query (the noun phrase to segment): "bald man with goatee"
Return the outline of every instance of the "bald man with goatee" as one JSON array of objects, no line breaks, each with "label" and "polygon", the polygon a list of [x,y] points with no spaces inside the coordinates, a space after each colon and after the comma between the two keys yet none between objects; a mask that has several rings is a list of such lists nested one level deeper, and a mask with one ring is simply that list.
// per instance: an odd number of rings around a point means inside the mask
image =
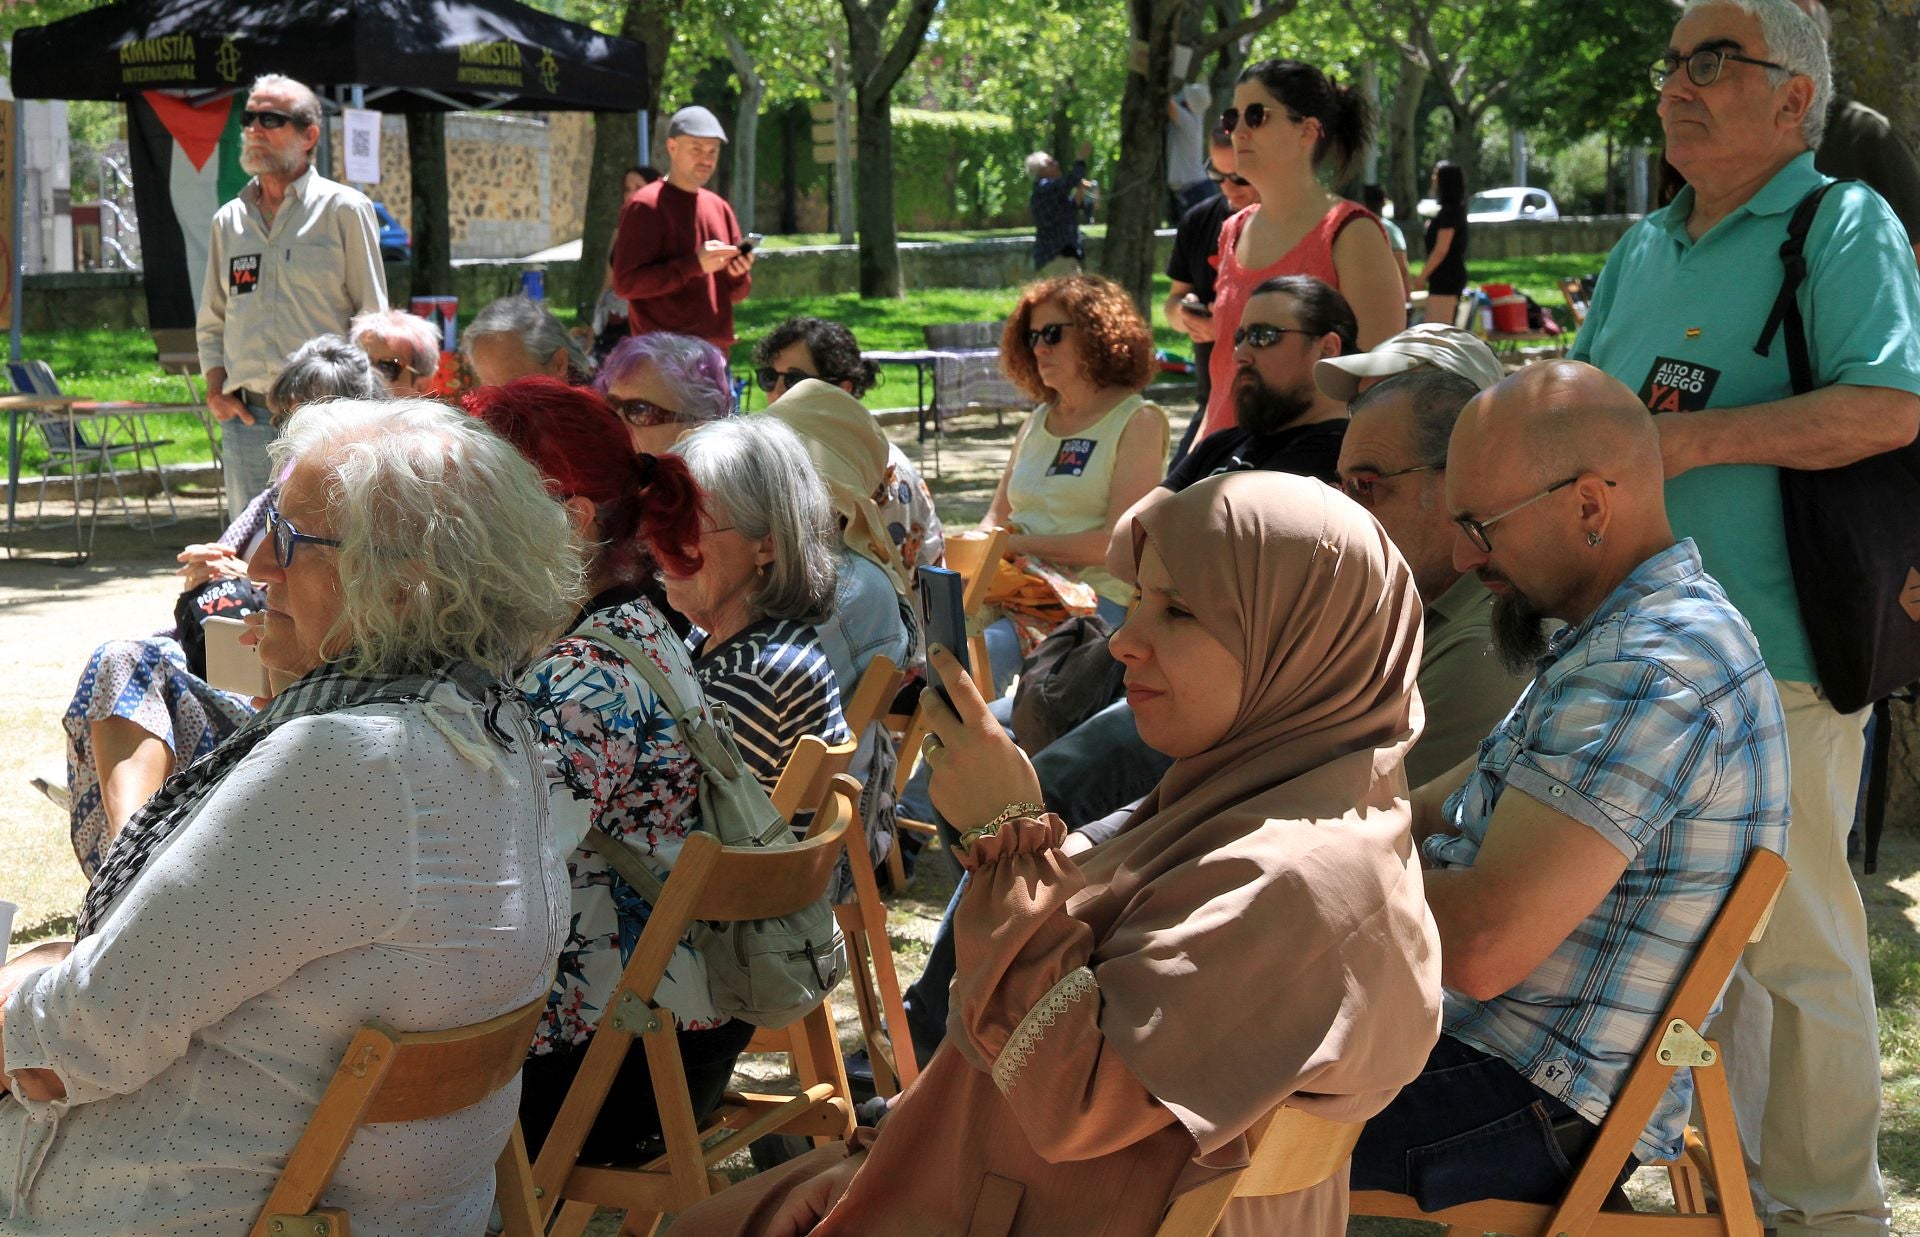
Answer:
[{"label": "bald man with goatee", "polygon": [[[1366,1126],[1353,1160],[1352,1188],[1412,1194],[1430,1211],[1481,1198],[1556,1202],[1590,1143],[1675,984],[1753,849],[1785,850],[1789,799],[1785,718],[1753,633],[1686,539],[1676,540],[1665,513],[1661,445],[1650,414],[1627,387],[1584,363],[1532,365],[1469,401],[1455,425],[1447,453],[1446,504],[1454,523],[1453,564],[1495,592],[1495,650],[1531,678],[1515,707],[1466,763],[1413,793],[1414,830],[1425,864],[1426,897],[1443,941],[1444,1031],[1423,1073]],[[1690,1077],[1676,1074],[1634,1149],[1637,1160],[1678,1158],[1691,1094]],[[1541,618],[1565,624],[1547,637]]]}]

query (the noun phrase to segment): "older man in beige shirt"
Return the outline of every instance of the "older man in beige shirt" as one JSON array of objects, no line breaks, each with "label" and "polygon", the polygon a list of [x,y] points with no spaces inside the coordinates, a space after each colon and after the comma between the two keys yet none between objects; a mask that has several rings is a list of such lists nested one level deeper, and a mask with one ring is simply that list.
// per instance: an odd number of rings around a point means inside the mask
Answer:
[{"label": "older man in beige shirt", "polygon": [[222,454],[229,510],[240,511],[270,480],[266,449],[276,434],[268,418],[265,396],[289,354],[323,332],[345,335],[355,315],[387,309],[386,281],[378,244],[379,225],[367,196],[321,176],[311,167],[311,153],[320,136],[320,102],[308,87],[278,74],[257,78],[244,104],[241,166],[255,178],[216,212],[197,323],[197,344],[210,410],[223,424]]}]

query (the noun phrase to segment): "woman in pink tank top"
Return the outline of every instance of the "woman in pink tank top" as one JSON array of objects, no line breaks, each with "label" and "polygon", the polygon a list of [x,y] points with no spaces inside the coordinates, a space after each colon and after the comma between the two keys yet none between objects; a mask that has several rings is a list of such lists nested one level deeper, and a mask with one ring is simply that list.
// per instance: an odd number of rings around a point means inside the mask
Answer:
[{"label": "woman in pink tank top", "polygon": [[[1328,193],[1317,177],[1323,167],[1340,175],[1369,141],[1373,124],[1372,110],[1357,90],[1333,83],[1316,67],[1289,60],[1266,60],[1246,69],[1235,88],[1234,105],[1222,112],[1221,123],[1233,140],[1238,171],[1260,191],[1261,201],[1228,219],[1221,232],[1213,316],[1215,345],[1210,364],[1212,388],[1199,439],[1234,423],[1233,387],[1239,352],[1232,339],[1248,297],[1263,281],[1281,275],[1311,275],[1343,292],[1359,323],[1358,346],[1365,351],[1406,327],[1404,288],[1383,228],[1366,208]],[[1347,229],[1355,220],[1367,220],[1365,227]]]}]

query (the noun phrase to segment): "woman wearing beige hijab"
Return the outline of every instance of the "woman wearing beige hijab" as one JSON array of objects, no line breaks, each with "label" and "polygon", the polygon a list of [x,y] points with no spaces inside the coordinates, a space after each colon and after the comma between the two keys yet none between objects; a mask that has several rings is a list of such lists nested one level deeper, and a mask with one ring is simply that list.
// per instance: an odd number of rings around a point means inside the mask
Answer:
[{"label": "woman wearing beige hijab", "polygon": [[[1177,761],[1116,838],[1076,857],[1065,853],[1063,823],[1034,802],[1038,780],[944,651],[933,655],[958,713],[936,708],[933,795],[944,816],[966,825],[961,858],[973,877],[957,916],[958,970],[948,1042],[876,1130],[814,1152],[681,1216],[675,1233],[930,1235],[1152,1234],[1172,1197],[1244,1162],[1246,1128],[1281,1101],[1342,1122],[1365,1120],[1418,1072],[1438,1032],[1438,948],[1411,842],[1402,757],[1417,735],[1421,608],[1407,568],[1373,519],[1320,482],[1276,473],[1238,473],[1203,481],[1138,518],[1135,535],[1142,599],[1113,641],[1144,738]],[[1319,1187],[1280,1199],[1235,1202],[1219,1233],[1341,1234],[1347,1217],[1344,1172]]]}]

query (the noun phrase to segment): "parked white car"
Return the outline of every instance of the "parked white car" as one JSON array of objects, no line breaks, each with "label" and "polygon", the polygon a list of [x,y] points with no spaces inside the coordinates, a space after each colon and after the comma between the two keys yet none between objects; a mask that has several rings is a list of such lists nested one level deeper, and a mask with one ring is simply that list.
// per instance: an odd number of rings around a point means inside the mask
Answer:
[{"label": "parked white car", "polygon": [[1560,215],[1552,196],[1543,189],[1531,187],[1501,187],[1476,193],[1468,202],[1468,222],[1475,223],[1558,220]]}]

